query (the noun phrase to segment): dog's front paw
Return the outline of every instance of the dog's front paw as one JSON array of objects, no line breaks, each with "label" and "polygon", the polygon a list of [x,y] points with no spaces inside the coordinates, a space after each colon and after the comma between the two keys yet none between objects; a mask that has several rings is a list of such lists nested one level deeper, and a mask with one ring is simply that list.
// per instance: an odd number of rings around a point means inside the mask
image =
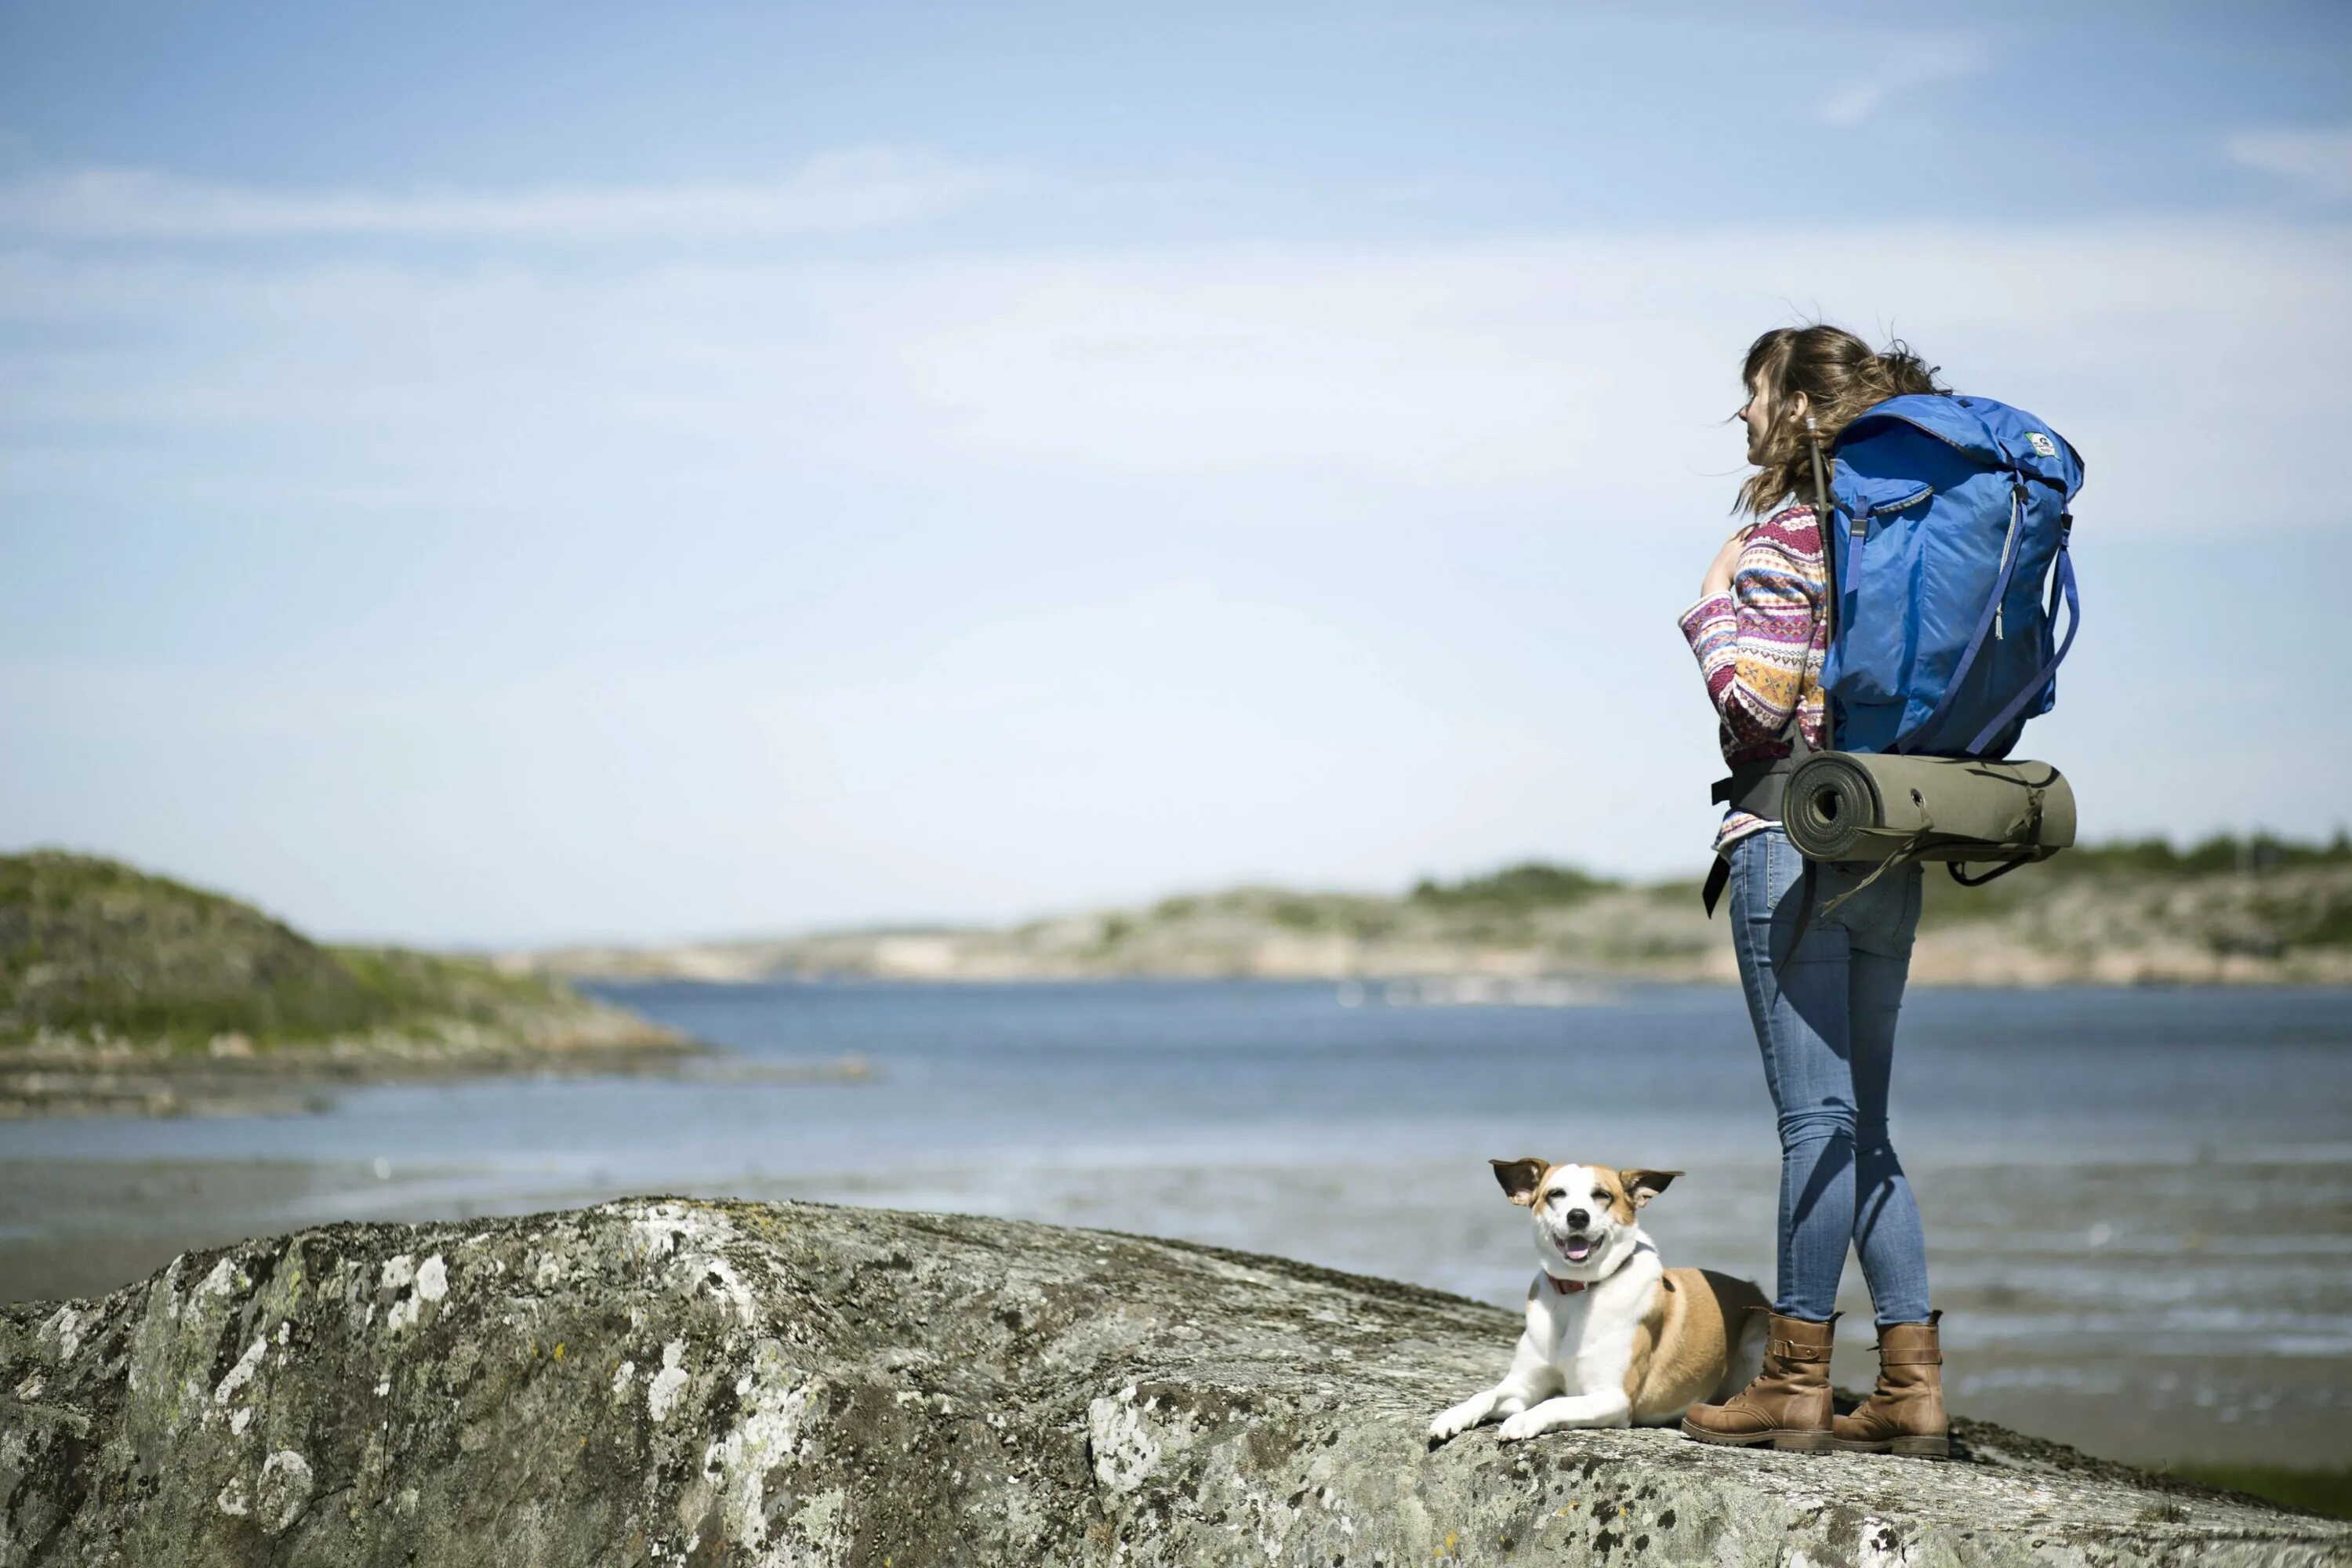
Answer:
[{"label": "dog's front paw", "polygon": [[1550,1429],[1553,1424],[1549,1418],[1531,1409],[1513,1415],[1502,1423],[1498,1431],[1498,1438],[1505,1442],[1522,1441],[1538,1436]]},{"label": "dog's front paw", "polygon": [[1429,1439],[1434,1443],[1442,1443],[1479,1425],[1491,1408],[1484,1399],[1475,1398],[1447,1409],[1433,1419],[1428,1431]]}]

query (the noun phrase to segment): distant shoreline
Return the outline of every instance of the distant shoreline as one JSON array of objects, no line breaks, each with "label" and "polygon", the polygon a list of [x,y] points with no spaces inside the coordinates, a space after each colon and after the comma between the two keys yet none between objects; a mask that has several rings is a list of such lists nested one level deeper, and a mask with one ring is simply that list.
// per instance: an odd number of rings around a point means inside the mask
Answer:
[{"label": "distant shoreline", "polygon": [[450,1049],[436,1042],[390,1039],[355,1040],[226,1056],[115,1042],[65,1041],[0,1047],[0,1121],[59,1116],[295,1115],[320,1109],[332,1092],[367,1085],[435,1082],[538,1074],[572,1076],[671,1073],[709,1048],[609,1010],[601,1037],[539,1047],[496,1045]]},{"label": "distant shoreline", "polygon": [[[912,977],[840,972],[792,972],[725,980],[662,973],[586,976],[573,981],[599,997],[629,1006],[635,989],[670,986],[729,989],[770,986],[987,990],[1001,987],[1164,986],[1257,984],[1329,988],[1345,994],[1351,985],[1364,988],[1362,1001],[1343,1000],[1340,1005],[1370,1007],[1497,1006],[1572,1009],[1621,1005],[1632,991],[1681,988],[1736,993],[1738,978],[1580,973],[1545,975],[1495,985],[1485,976],[1285,976],[1121,973],[959,977]],[[2014,984],[1977,981],[1916,980],[1910,992],[2302,992],[2352,994],[2352,979],[2298,979],[2235,981],[2149,979],[2122,983],[2065,981]],[[1400,999],[1398,990],[1420,992]]]},{"label": "distant shoreline", "polygon": [[[1256,978],[1436,985],[1476,1001],[1482,994],[1572,996],[1576,985],[1613,981],[1731,984],[1738,979],[1723,918],[1706,919],[1693,884],[1618,885],[1557,867],[1527,866],[1449,886],[1426,883],[1401,897],[1244,888],[993,928],[867,931],[673,944],[578,946],[501,954],[495,962],[506,972],[569,981],[683,980],[721,984],[832,976],[921,982],[1101,980],[1114,978]],[[1969,987],[2352,984],[2352,853],[2332,847],[2276,864],[2225,868],[2150,863],[2136,850],[2076,852],[1977,889],[1960,889],[1931,867],[1912,975],[1916,984]]]}]

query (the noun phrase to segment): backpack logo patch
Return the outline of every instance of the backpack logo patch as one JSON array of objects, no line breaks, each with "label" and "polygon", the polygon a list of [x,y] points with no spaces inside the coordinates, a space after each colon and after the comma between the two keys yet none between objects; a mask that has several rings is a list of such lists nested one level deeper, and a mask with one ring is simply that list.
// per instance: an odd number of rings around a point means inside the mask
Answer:
[{"label": "backpack logo patch", "polygon": [[2049,435],[2037,431],[2028,433],[2027,438],[2038,455],[2047,458],[2056,457],[2057,446]]}]

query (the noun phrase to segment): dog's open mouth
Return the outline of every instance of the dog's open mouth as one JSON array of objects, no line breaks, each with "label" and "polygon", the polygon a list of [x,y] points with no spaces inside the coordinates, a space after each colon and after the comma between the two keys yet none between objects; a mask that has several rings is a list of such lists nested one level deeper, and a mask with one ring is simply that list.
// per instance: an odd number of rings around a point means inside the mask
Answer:
[{"label": "dog's open mouth", "polygon": [[1580,1235],[1559,1238],[1557,1244],[1563,1257],[1571,1264],[1580,1264],[1587,1260],[1597,1244],[1596,1239]]}]

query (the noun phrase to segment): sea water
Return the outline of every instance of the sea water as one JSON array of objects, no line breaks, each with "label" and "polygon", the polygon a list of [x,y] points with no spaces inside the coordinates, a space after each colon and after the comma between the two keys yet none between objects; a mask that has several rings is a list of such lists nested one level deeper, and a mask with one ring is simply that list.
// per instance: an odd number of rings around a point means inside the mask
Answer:
[{"label": "sea water", "polygon": [[[316,1116],[44,1122],[5,1129],[0,1148],[11,1160],[291,1161],[349,1174],[230,1218],[255,1231],[341,1217],[423,1217],[524,1209],[641,1192],[784,1196],[995,1214],[1209,1241],[1423,1283],[1514,1307],[1533,1268],[1523,1214],[1502,1199],[1486,1161],[1531,1154],[1686,1172],[1643,1215],[1670,1264],[1705,1264],[1770,1283],[1778,1146],[1754,1044],[1738,992],[1719,987],[1551,987],[1536,1005],[1456,1004],[1449,988],[1296,983],[1138,981],[945,985],[826,983],[599,985],[599,993],[720,1048],[677,1078],[551,1079],[355,1089]],[[2352,993],[2302,990],[1917,990],[1906,1000],[1895,1068],[1893,1132],[1924,1209],[1956,1405],[2126,1456],[2346,1464],[2352,1405]],[[1867,1382],[1868,1296],[1850,1268],[1841,1381]]]}]

